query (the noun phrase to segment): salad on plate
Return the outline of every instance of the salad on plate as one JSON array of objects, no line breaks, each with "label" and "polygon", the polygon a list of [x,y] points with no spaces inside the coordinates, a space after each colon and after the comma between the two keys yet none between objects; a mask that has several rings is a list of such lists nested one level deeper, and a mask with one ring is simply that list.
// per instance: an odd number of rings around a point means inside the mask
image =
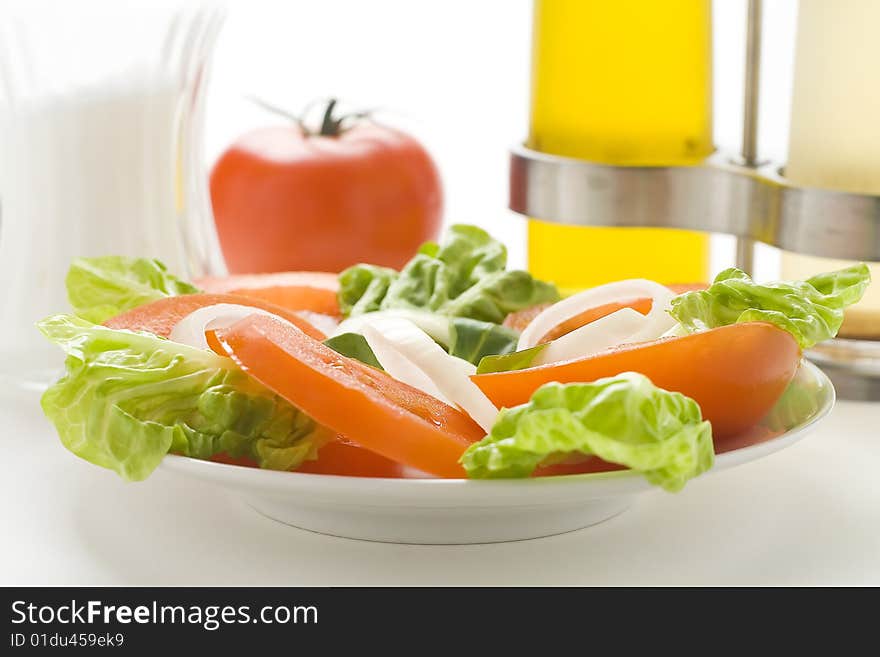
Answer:
[{"label": "salad on plate", "polygon": [[42,319],[37,328],[66,352],[66,373],[43,394],[41,404],[67,449],[130,480],[145,480],[169,453],[246,467],[316,474],[396,478],[429,477],[480,479],[542,477],[630,469],[665,490],[676,491],[712,466],[715,454],[757,426],[788,388],[806,349],[837,334],[846,307],[860,300],[871,278],[864,263],[799,281],[757,283],[739,269],[726,269],[709,285],[677,290],[643,278],[613,282],[562,298],[553,284],[507,267],[507,248],[478,227],[456,224],[441,243],[425,243],[400,271],[368,264],[355,265],[340,273],[302,272],[181,280],[156,260],[109,256],[74,260],[66,281],[72,312]]}]

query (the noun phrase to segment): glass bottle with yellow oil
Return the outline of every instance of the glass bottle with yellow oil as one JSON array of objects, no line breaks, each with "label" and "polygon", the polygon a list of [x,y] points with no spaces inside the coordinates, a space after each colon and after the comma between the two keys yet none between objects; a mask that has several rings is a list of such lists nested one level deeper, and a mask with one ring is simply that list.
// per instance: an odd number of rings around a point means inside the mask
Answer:
[{"label": "glass bottle with yellow oil", "polygon": [[[534,0],[530,134],[527,145],[537,151],[615,165],[656,166],[698,164],[712,152],[711,51],[711,0]],[[568,226],[529,219],[528,232],[529,269],[539,277],[554,281],[566,292],[622,278],[647,277],[666,283],[699,282],[708,278],[709,247],[707,235],[670,229],[614,228]]]}]

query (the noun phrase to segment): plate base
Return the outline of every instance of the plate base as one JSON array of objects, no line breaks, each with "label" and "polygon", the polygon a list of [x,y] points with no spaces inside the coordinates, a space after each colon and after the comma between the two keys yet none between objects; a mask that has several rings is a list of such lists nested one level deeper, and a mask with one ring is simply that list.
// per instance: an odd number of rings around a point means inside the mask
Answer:
[{"label": "plate base", "polygon": [[624,496],[587,500],[574,506],[472,507],[411,508],[388,506],[341,507],[325,505],[293,506],[289,500],[275,500],[264,498],[244,498],[249,506],[266,517],[301,529],[339,537],[386,543],[452,545],[494,543],[540,538],[581,529],[607,520],[625,511],[631,504],[633,497]]}]

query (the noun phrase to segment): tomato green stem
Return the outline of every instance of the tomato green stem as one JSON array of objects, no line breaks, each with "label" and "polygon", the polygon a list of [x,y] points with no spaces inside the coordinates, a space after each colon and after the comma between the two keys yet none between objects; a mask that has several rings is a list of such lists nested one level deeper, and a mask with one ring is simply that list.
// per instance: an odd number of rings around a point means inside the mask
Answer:
[{"label": "tomato green stem", "polygon": [[369,110],[349,113],[336,117],[334,113],[339,99],[333,98],[328,99],[322,118],[320,127],[317,133],[307,125],[305,119],[309,109],[314,107],[315,103],[310,103],[302,114],[298,116],[281,108],[266,102],[259,98],[252,96],[248,96],[249,100],[264,109],[294,122],[299,126],[305,136],[312,136],[316,134],[320,136],[331,137],[337,137],[348,128],[344,124],[348,121],[369,117],[372,112]]},{"label": "tomato green stem", "polygon": [[342,119],[336,119],[333,117],[333,113],[338,101],[334,98],[329,99],[329,100],[323,116],[319,134],[322,136],[336,137],[340,134],[340,130]]}]

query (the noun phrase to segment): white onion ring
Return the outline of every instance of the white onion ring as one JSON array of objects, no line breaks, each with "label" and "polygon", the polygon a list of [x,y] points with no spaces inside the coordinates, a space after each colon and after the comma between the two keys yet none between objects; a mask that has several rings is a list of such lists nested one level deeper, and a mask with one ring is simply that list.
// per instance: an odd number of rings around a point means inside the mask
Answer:
[{"label": "white onion ring", "polygon": [[371,324],[363,325],[363,335],[383,369],[392,377],[440,400],[449,405],[456,405],[449,398],[444,395],[429,376],[409,359],[400,352],[392,340],[387,337],[383,331],[381,323],[377,322],[378,326]]},{"label": "white onion ring", "polygon": [[[494,424],[499,410],[470,378],[476,371],[475,366],[467,361],[450,355],[422,330],[409,320],[398,318],[387,318],[367,324],[363,327],[364,336],[383,368],[393,377],[416,387],[448,404],[459,407],[488,433]],[[429,385],[420,384],[425,378],[429,381]]]},{"label": "white onion ring", "polygon": [[648,321],[646,316],[631,308],[623,308],[576,329],[565,335],[550,342],[536,357],[533,364],[538,365],[557,362],[594,355],[611,347],[630,341],[630,336],[635,335],[643,329]]},{"label": "white onion ring", "polygon": [[406,309],[395,309],[391,310],[376,311],[359,315],[343,320],[332,334],[333,337],[345,333],[364,334],[364,327],[378,321],[389,319],[404,319],[410,321],[423,331],[442,344],[448,346],[452,340],[449,325],[449,318],[428,312]]},{"label": "white onion ring", "polygon": [[562,300],[550,306],[536,316],[521,333],[517,349],[522,350],[536,346],[543,337],[558,325],[590,309],[610,303],[639,298],[651,298],[652,306],[644,326],[634,334],[627,338],[628,343],[655,339],[674,326],[676,322],[667,312],[675,293],[659,283],[645,279],[631,279],[610,283],[589,289]]},{"label": "white onion ring", "polygon": [[174,327],[169,336],[169,340],[203,350],[210,350],[205,333],[209,330],[228,327],[246,317],[256,314],[268,316],[289,325],[293,325],[287,320],[265,310],[246,305],[221,303],[202,307],[183,317]]}]

